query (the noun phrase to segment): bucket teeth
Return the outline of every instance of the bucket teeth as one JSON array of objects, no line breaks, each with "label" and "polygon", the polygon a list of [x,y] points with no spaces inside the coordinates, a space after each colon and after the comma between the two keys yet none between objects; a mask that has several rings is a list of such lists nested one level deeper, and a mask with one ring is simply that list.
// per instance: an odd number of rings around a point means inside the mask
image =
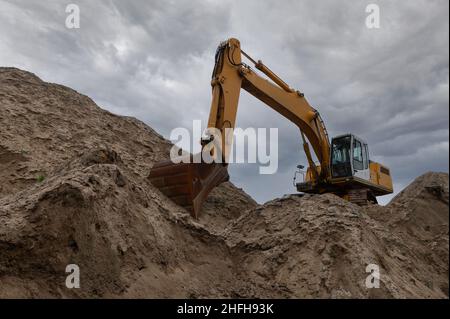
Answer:
[{"label": "bucket teeth", "polygon": [[198,218],[199,213],[201,209],[202,204],[212,189],[223,182],[228,181],[229,177],[226,165],[218,163],[174,163],[170,160],[166,160],[157,163],[153,166],[148,177],[151,183],[174,202],[188,210],[194,218]]}]

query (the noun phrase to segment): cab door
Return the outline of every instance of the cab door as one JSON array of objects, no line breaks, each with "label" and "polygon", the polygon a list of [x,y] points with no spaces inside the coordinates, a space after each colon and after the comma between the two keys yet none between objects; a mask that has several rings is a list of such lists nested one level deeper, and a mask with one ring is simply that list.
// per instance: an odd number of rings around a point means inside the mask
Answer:
[{"label": "cab door", "polygon": [[352,149],[353,175],[366,180],[370,180],[369,160],[367,144],[363,142],[359,139],[353,135]]},{"label": "cab door", "polygon": [[338,178],[349,177],[353,176],[352,165],[352,152],[351,154],[352,140],[351,135],[346,135],[342,136],[339,136],[332,139],[331,148],[331,169],[333,178]]}]

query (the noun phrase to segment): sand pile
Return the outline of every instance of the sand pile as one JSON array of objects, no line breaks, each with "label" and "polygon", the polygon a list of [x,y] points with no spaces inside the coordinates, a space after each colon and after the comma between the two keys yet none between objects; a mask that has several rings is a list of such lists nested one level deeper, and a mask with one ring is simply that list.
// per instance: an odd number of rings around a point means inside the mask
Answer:
[{"label": "sand pile", "polygon": [[[13,68],[0,68],[0,283],[0,297],[338,297],[448,297],[448,174],[431,173],[420,177],[386,207],[374,206],[361,208],[332,195],[310,196],[291,196],[258,205],[244,192],[227,182],[213,191],[204,207],[200,220],[194,220],[182,209],[169,200],[150,184],[146,178],[153,163],[167,157],[171,145],[152,129],[134,118],[118,116],[101,109],[90,99],[66,87],[43,82],[33,74]],[[65,285],[67,264],[78,264],[81,272],[81,289],[68,289]],[[365,284],[367,264],[379,264],[381,280],[380,289],[366,289]]]}]

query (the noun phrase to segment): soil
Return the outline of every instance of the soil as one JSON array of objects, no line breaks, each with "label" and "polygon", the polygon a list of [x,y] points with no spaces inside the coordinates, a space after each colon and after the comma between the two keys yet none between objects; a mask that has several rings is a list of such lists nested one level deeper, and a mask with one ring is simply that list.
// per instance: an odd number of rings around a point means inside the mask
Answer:
[{"label": "soil", "polygon": [[[0,68],[0,265],[0,298],[250,298],[448,298],[449,201],[448,174],[432,172],[420,176],[387,205],[360,207],[333,195],[290,195],[259,205],[246,193],[229,182],[220,185],[209,196],[197,221],[150,184],[147,177],[153,163],[168,157],[171,144],[151,128],[135,118],[118,116],[100,108],[88,97],[64,86],[44,82],[32,73],[13,68]],[[65,286],[68,264],[77,264],[80,270],[80,289],[70,289]],[[371,263],[377,266],[380,274],[379,288],[366,288],[367,268]]]}]

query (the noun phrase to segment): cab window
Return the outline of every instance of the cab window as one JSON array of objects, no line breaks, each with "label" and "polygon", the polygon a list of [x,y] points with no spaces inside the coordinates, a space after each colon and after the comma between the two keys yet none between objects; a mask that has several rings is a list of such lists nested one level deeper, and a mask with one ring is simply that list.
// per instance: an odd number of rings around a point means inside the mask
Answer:
[{"label": "cab window", "polygon": [[368,169],[369,167],[369,159],[368,148],[367,144],[364,144],[364,169]]},{"label": "cab window", "polygon": [[351,143],[350,141],[350,137],[348,136],[349,137],[344,137],[336,139],[333,140],[332,151],[332,163],[333,165],[346,163],[350,163],[350,147]]},{"label": "cab window", "polygon": [[362,147],[361,142],[354,140],[353,147],[353,165],[355,170],[363,170],[364,168],[363,162]]}]

